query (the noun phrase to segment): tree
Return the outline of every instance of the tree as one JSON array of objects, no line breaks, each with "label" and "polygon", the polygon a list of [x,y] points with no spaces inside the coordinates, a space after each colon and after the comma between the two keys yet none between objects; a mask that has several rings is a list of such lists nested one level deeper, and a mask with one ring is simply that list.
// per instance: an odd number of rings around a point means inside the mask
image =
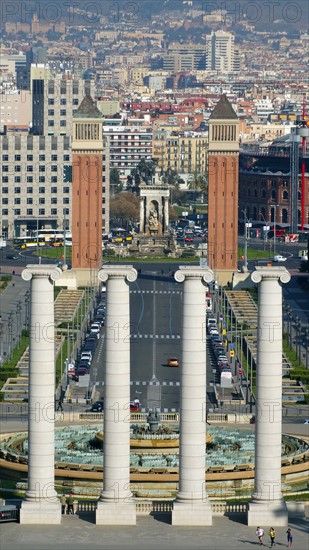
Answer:
[{"label": "tree", "polygon": [[111,196],[113,196],[122,191],[123,185],[120,179],[118,170],[116,168],[112,168],[110,171],[110,184]]},{"label": "tree", "polygon": [[139,199],[133,193],[129,192],[121,192],[111,199],[110,204],[110,213],[111,219],[114,225],[129,228],[133,224],[139,220]]},{"label": "tree", "polygon": [[204,199],[204,195],[207,195],[208,191],[208,179],[206,174],[202,174],[197,172],[195,172],[190,176],[192,177],[188,180],[189,188],[189,189],[195,192],[196,194],[201,193],[203,197],[203,201]]}]

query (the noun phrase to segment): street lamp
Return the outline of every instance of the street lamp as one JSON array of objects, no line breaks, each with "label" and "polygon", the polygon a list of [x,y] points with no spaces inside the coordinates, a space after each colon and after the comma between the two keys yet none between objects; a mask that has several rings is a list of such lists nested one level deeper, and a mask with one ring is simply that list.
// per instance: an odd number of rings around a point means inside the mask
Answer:
[{"label": "street lamp", "polygon": [[273,253],[274,257],[276,253],[276,219],[277,207],[279,207],[279,205],[277,203],[274,207],[274,242],[273,249]]},{"label": "street lamp", "polygon": [[244,258],[244,262],[243,271],[248,271],[248,258],[247,260],[248,252],[248,229],[252,227],[252,223],[248,220],[246,213],[246,210],[241,211],[244,213],[245,219],[245,243]]}]

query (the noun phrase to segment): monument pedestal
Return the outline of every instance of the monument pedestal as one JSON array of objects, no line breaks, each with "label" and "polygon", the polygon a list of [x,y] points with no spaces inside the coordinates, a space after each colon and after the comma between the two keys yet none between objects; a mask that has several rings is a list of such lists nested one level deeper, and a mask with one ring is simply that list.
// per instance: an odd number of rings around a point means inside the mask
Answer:
[{"label": "monument pedestal", "polygon": [[134,501],[129,500],[125,502],[105,501],[99,501],[96,512],[96,519],[95,521],[96,525],[136,525],[136,505]]},{"label": "monument pedestal", "polygon": [[277,527],[284,527],[288,525],[288,511],[287,506],[284,500],[281,500],[269,502],[269,501],[262,500],[258,502],[251,502],[248,504],[247,519],[247,526],[269,525],[273,525]]},{"label": "monument pedestal", "polygon": [[192,501],[186,502],[178,502],[176,501],[173,506],[172,515],[172,526],[212,526],[212,511],[210,503],[208,501],[204,502],[196,502]]},{"label": "monument pedestal", "polygon": [[50,502],[44,499],[37,501],[23,501],[21,505],[20,514],[20,524],[53,525],[57,525],[61,523],[61,506],[60,501]]}]

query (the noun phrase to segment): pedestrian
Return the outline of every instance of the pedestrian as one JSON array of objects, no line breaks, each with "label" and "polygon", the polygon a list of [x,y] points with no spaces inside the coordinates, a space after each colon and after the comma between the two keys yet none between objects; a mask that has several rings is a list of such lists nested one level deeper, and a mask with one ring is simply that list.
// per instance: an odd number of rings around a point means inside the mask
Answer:
[{"label": "pedestrian", "polygon": [[73,506],[74,500],[72,493],[71,491],[68,497],[66,503],[67,501],[67,506],[68,506],[67,510],[67,514],[70,515],[70,514],[74,515],[74,510]]},{"label": "pedestrian", "polygon": [[289,527],[286,533],[287,535],[287,540],[288,544],[287,545],[288,547],[292,547],[293,540],[293,536],[290,528]]},{"label": "pedestrian", "polygon": [[264,530],[260,527],[258,525],[256,532],[256,534],[259,540],[261,546],[262,545],[263,545]]},{"label": "pedestrian", "polygon": [[61,495],[60,501],[61,503],[61,507],[62,515],[64,515],[66,510],[66,497],[65,495]]},{"label": "pedestrian", "polygon": [[63,404],[61,399],[59,399],[57,409],[58,412],[59,410],[63,412],[64,408],[63,410]]},{"label": "pedestrian", "polygon": [[275,544],[275,539],[276,533],[273,527],[271,527],[269,531],[270,540],[271,544],[271,546],[272,548]]}]

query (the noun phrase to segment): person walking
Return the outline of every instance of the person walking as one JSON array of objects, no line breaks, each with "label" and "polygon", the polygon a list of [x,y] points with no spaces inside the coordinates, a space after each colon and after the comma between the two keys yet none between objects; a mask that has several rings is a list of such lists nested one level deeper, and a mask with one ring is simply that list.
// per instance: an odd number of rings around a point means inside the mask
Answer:
[{"label": "person walking", "polygon": [[290,528],[289,527],[286,533],[287,535],[287,540],[288,544],[287,545],[289,548],[292,547],[293,540],[293,536]]},{"label": "person walking", "polygon": [[269,533],[271,545],[272,548],[275,544],[275,539],[276,533],[273,527],[271,527]]},{"label": "person walking", "polygon": [[67,506],[68,506],[67,510],[67,514],[70,515],[70,514],[74,515],[74,510],[73,506],[74,500],[72,493],[70,491],[69,497],[67,499]]},{"label": "person walking", "polygon": [[258,525],[256,532],[256,534],[259,540],[261,546],[262,545],[263,545],[264,530],[260,527]]},{"label": "person walking", "polygon": [[66,510],[66,506],[67,502],[66,501],[66,497],[65,495],[61,495],[60,501],[61,503],[61,507],[62,515],[64,515]]}]

